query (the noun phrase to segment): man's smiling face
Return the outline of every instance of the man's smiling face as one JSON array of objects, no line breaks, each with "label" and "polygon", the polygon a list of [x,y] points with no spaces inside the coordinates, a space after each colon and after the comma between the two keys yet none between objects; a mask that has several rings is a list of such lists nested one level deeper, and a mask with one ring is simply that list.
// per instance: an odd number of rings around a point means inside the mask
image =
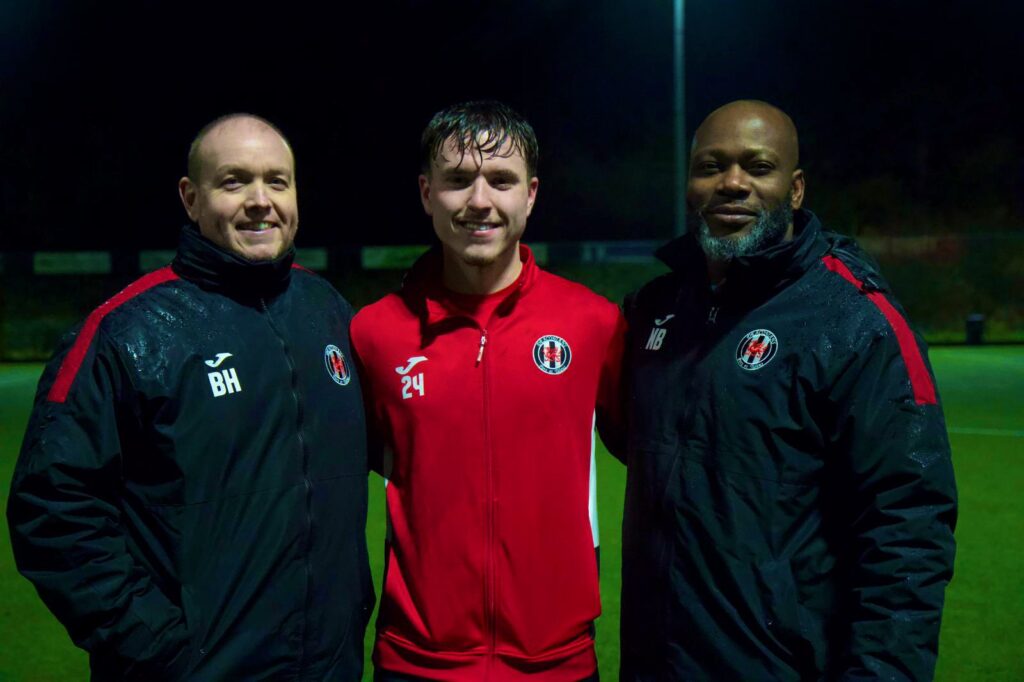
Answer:
[{"label": "man's smiling face", "polygon": [[687,191],[687,204],[692,217],[703,229],[709,244],[716,242],[722,252],[737,255],[789,236],[792,226],[792,211],[801,207],[804,190],[803,172],[798,168],[798,145],[795,128],[786,116],[770,105],[741,101],[724,106],[712,113],[700,126],[694,138]]},{"label": "man's smiling face", "polygon": [[511,253],[518,259],[518,244],[535,201],[539,179],[529,176],[524,158],[509,139],[499,150],[480,153],[479,148],[488,146],[485,138],[470,146],[463,155],[454,140],[446,141],[431,163],[430,172],[419,177],[421,200],[448,257],[453,257],[466,265],[484,267],[494,264]]},{"label": "man's smiling face", "polygon": [[180,179],[179,192],[189,217],[198,225],[201,234],[224,249],[251,261],[273,260],[285,253],[293,243],[298,225],[298,215],[293,156],[289,147],[276,131],[256,119],[239,117],[227,120],[207,133],[199,148],[200,160],[198,177]]}]

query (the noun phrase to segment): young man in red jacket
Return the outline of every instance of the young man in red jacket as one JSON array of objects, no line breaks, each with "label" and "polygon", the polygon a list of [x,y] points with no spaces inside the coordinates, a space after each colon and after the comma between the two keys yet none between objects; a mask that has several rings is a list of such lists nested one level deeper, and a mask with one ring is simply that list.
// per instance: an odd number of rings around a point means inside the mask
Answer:
[{"label": "young man in red jacket", "polygon": [[387,478],[388,536],[385,576],[374,658],[378,680],[597,680],[592,623],[599,613],[594,457],[594,423],[612,451],[619,451],[618,391],[624,324],[619,308],[584,287],[540,270],[520,239],[537,196],[537,140],[529,123],[507,107],[497,102],[472,102],[451,107],[433,116],[421,139],[420,197],[441,244],[415,263],[399,291],[362,310],[352,323],[353,346],[362,367],[376,468]]}]

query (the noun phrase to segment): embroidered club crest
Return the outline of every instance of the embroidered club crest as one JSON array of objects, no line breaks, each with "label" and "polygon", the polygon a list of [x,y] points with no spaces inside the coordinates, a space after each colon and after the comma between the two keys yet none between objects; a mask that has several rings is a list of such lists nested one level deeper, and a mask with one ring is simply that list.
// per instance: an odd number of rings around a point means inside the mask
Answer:
[{"label": "embroidered club crest", "polygon": [[546,335],[538,339],[535,343],[533,351],[533,358],[536,365],[542,372],[554,375],[563,373],[569,366],[571,359],[571,351],[567,342],[559,336],[553,335]]},{"label": "embroidered club crest", "polygon": [[746,334],[741,340],[736,351],[736,362],[742,369],[751,371],[760,369],[767,365],[776,355],[779,347],[777,337],[769,329],[755,329]]},{"label": "embroidered club crest", "polygon": [[325,347],[324,356],[325,363],[328,373],[334,382],[342,386],[346,385],[350,382],[351,374],[347,361],[339,348],[334,345],[329,345]]}]

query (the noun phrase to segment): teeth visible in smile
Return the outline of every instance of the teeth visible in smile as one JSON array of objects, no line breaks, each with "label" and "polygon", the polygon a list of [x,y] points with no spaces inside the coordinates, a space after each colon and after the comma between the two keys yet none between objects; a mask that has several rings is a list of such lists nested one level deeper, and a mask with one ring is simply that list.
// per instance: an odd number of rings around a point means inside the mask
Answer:
[{"label": "teeth visible in smile", "polygon": [[271,228],[271,223],[264,221],[263,221],[253,224],[252,229],[256,231],[264,231]]},{"label": "teeth visible in smile", "polygon": [[465,227],[471,230],[476,231],[485,231],[494,227],[494,225],[483,223],[464,223]]}]

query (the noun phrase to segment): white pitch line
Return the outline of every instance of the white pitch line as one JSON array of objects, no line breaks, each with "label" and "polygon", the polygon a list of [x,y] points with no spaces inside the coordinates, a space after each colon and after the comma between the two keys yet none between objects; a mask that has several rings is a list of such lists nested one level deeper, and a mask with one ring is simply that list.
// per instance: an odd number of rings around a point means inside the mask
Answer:
[{"label": "white pitch line", "polygon": [[1016,437],[1024,437],[1024,430],[997,429],[987,428],[959,427],[948,427],[947,429],[950,434],[965,435],[978,435],[993,436]]}]

